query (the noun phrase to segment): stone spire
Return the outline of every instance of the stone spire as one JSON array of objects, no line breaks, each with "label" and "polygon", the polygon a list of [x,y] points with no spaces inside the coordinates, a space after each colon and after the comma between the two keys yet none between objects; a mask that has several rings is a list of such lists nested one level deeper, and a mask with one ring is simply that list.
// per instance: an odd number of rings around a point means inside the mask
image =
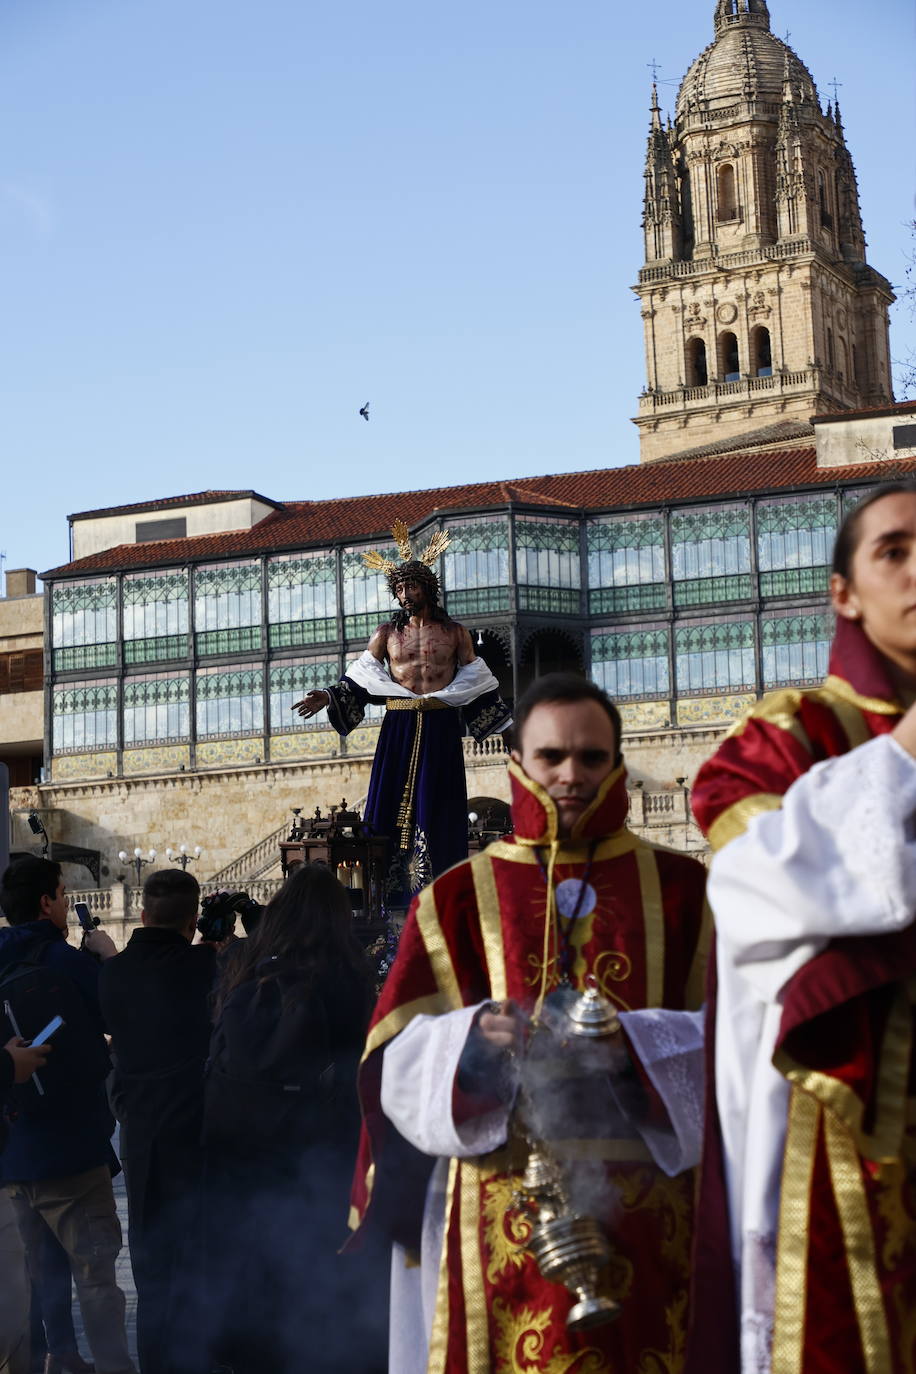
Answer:
[{"label": "stone spire", "polygon": [[834,154],[835,178],[838,218],[838,237],[842,256],[848,262],[865,264],[866,258],[866,245],[860,207],[856,174],[852,158],[847,148],[838,99],[834,102],[833,119],[836,140]]},{"label": "stone spire", "polygon": [[671,133],[662,123],[656,85],[653,81],[650,110],[650,121],[645,170],[645,189],[643,223],[647,261],[670,261],[680,254],[681,223],[678,182],[676,173]]},{"label": "stone spire", "polygon": [[806,203],[801,113],[793,84],[789,61],[789,49],[786,47],[783,81],[783,93],[775,145],[777,230],[779,240],[797,237],[807,232],[807,207]]}]

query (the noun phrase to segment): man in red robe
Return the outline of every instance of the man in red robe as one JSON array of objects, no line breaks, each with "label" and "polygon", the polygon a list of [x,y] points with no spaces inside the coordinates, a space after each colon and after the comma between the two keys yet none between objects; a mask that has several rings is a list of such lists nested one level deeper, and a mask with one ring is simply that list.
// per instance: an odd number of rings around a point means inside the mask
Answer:
[{"label": "man in red robe", "polygon": [[[543,677],[518,705],[518,748],[510,765],[515,835],[449,870],[416,898],[369,1033],[361,1077],[364,1130],[353,1195],[352,1225],[383,1225],[396,1241],[392,1289],[392,1374],[611,1374],[681,1370],[686,1336],[692,1209],[691,1165],[699,1156],[699,1122],[689,1118],[699,1085],[687,1082],[692,1064],[654,1024],[654,1008],[695,1009],[701,1002],[707,937],[701,864],[683,855],[649,846],[625,828],[627,801],[618,712],[598,687],[571,674]],[[515,1199],[528,1151],[513,1110],[512,1047],[558,989],[582,989],[589,975],[620,1011],[625,1034],[569,1121],[562,1144],[571,1168],[600,1174],[603,1196],[595,1203],[614,1250],[601,1276],[601,1291],[622,1305],[616,1322],[577,1334],[565,1326],[575,1296],[542,1277],[527,1246],[532,1224]],[[681,1098],[688,1118],[666,1117],[657,1106]],[[571,1046],[567,1058],[571,1078],[581,1071]]]}]

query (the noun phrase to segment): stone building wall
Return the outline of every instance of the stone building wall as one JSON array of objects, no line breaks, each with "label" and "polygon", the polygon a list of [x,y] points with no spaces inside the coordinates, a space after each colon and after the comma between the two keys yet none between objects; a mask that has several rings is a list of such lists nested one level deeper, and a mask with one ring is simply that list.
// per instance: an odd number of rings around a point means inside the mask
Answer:
[{"label": "stone building wall", "polygon": [[[359,756],[245,766],[196,772],[73,781],[11,791],[12,849],[38,852],[25,820],[31,809],[40,812],[51,842],[100,851],[104,886],[133,881],[133,869],[117,860],[118,851],[153,848],[164,858],[166,846],[200,845],[204,852],[193,870],[203,883],[290,821],[294,806],[309,814],[318,806],[325,812],[345,799],[351,804],[361,803],[367,791],[373,755],[368,747]],[[623,744],[630,776],[633,828],[673,847],[695,850],[705,847],[687,814],[686,789],[700,764],[715,748],[723,729],[696,728],[627,733]],[[505,754],[499,752],[499,740],[479,746],[465,740],[467,796],[510,800]],[[69,864],[65,875],[70,888],[95,886],[88,871]]]}]

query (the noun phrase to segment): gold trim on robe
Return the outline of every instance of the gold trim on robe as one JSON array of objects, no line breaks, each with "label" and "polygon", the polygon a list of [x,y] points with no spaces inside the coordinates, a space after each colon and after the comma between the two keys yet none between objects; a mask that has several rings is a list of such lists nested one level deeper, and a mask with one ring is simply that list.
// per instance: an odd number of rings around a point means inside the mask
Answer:
[{"label": "gold trim on robe", "polygon": [[849,1276],[867,1374],[887,1374],[893,1366],[883,1298],[877,1271],[875,1241],[862,1176],[861,1164],[853,1138],[846,1126],[828,1111],[824,1116],[827,1154],[832,1186],[846,1249]]},{"label": "gold trim on robe", "polygon": [[822,1109],[819,1103],[795,1087],[791,1093],[781,1186],[772,1355],[773,1374],[801,1374],[805,1325],[810,1196]]}]

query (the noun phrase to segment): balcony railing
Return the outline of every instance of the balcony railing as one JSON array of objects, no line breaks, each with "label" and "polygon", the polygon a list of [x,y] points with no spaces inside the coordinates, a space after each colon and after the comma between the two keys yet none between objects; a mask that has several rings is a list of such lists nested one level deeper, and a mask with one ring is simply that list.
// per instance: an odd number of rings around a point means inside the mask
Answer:
[{"label": "balcony railing", "polygon": [[714,404],[719,399],[772,391],[784,392],[796,389],[809,389],[815,380],[815,369],[794,372],[784,371],[771,376],[743,378],[737,381],[723,382],[714,381],[703,387],[682,387],[665,391],[647,392],[639,398],[640,411],[653,411],[670,406],[681,406],[691,402],[701,405]]},{"label": "balcony railing", "polygon": [[772,244],[762,248],[734,253],[713,254],[708,257],[684,261],[674,261],[640,269],[639,280],[642,285],[665,281],[673,277],[686,277],[758,264],[763,260],[781,260],[815,252],[815,246],[809,238],[798,238],[790,241]]}]

